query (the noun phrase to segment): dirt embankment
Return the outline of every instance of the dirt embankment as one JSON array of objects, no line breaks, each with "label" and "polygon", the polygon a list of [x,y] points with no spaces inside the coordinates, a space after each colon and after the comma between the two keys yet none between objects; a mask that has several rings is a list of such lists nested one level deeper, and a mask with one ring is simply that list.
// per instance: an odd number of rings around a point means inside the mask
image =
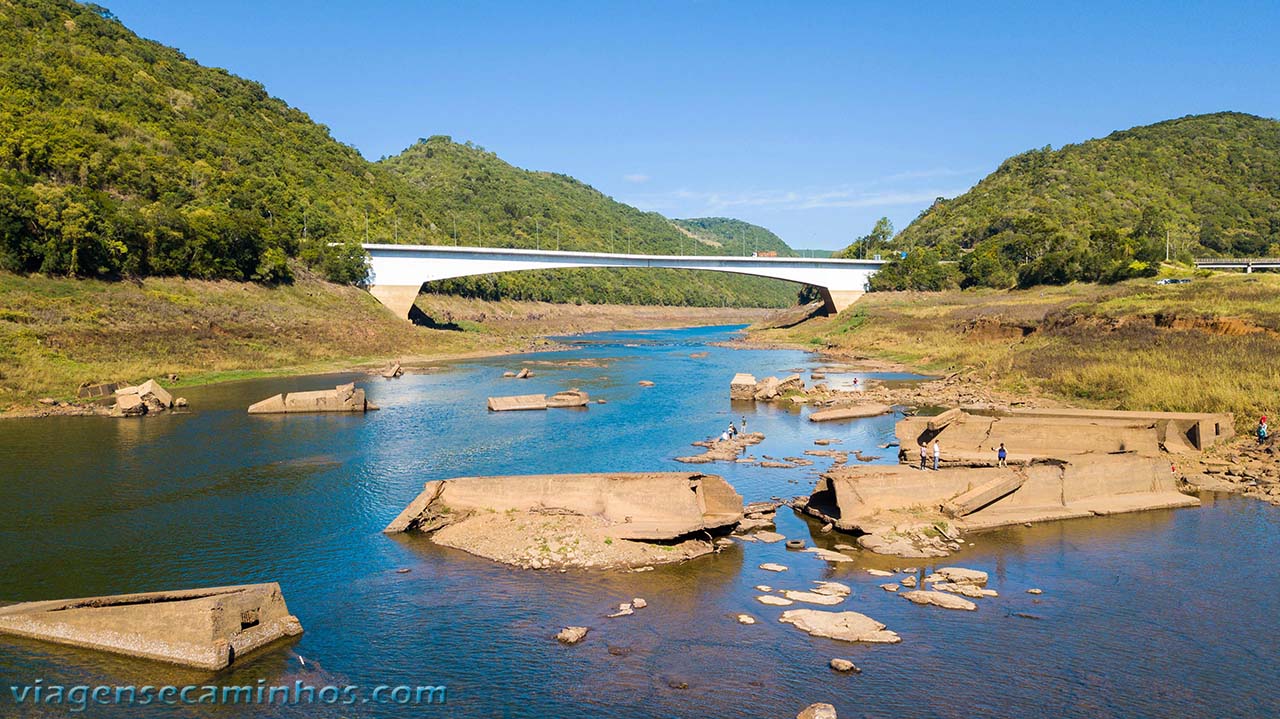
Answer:
[{"label": "dirt embankment", "polygon": [[436,327],[414,326],[394,316],[364,290],[327,283],[300,271],[298,282],[283,286],[161,278],[113,282],[0,274],[0,417],[84,413],[88,410],[36,401],[74,402],[77,387],[84,383],[117,382],[131,385],[150,377],[180,377],[166,385],[175,388],[262,375],[324,372],[383,365],[389,358],[422,361],[519,352],[550,347],[545,336],[614,329],[658,328],[715,324],[746,324],[766,314],[766,310],[706,308],[554,305],[528,302],[491,302],[425,295],[421,307],[437,319]]}]

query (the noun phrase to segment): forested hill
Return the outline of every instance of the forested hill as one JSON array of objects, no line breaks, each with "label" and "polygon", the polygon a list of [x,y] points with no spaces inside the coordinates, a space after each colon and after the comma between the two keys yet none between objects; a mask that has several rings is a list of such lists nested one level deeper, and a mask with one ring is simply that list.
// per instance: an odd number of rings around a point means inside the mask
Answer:
[{"label": "forested hill", "polygon": [[[89,277],[168,275],[269,282],[290,280],[289,258],[301,257],[337,281],[355,282],[364,275],[358,242],[452,242],[526,246],[551,246],[557,233],[564,248],[636,250],[717,252],[715,247],[694,242],[662,216],[628,207],[567,176],[518,170],[481,149],[438,138],[418,143],[397,158],[371,164],[298,109],[270,96],[261,84],[203,66],[174,49],[137,37],[102,7],[65,0],[0,0],[0,270]],[[637,293],[619,294],[624,279],[604,274],[574,290],[569,299],[708,304],[779,304],[795,290],[781,283],[716,275],[692,282],[682,274],[647,277]]]},{"label": "forested hill", "polygon": [[[512,166],[493,153],[471,143],[458,143],[442,135],[420,140],[401,153],[376,164],[408,183],[425,202],[435,220],[412,239],[432,243],[655,254],[742,254],[740,244],[729,245],[711,231],[689,232],[658,213],[646,212],[614,200],[581,181],[559,173],[531,171]],[[785,306],[794,302],[798,288],[788,283],[729,274],[650,270],[550,270],[435,282],[427,289],[489,299],[533,299],[554,301],[656,303],[664,304]],[[789,247],[766,230],[736,221],[716,220],[712,225],[733,221],[773,237],[770,247],[790,254]]]},{"label": "forested hill", "polygon": [[778,236],[766,228],[740,220],[721,217],[673,219],[672,223],[704,244],[721,248],[724,253],[747,255],[754,251],[775,252],[779,256],[795,256],[796,252],[791,248]]},{"label": "forested hill", "polygon": [[268,95],[262,85],[199,64],[175,50],[137,37],[103,9],[66,0],[7,0],[0,3],[0,268],[79,276],[168,274],[207,278],[276,280],[287,274],[285,256],[311,252],[318,262],[327,242],[361,239],[366,219],[377,228],[396,212],[408,223],[425,221],[422,204],[405,196],[400,183],[333,138],[305,114]]},{"label": "forested hill", "polygon": [[896,246],[933,246],[941,257],[958,257],[967,250],[963,279],[970,284],[1000,285],[1115,278],[1153,270],[1152,264],[1164,258],[1166,236],[1176,255],[1274,255],[1280,252],[1280,121],[1241,113],[1227,112],[1181,118],[1134,128],[1055,150],[1048,147],[1013,156],[962,196],[937,202],[894,238]]}]

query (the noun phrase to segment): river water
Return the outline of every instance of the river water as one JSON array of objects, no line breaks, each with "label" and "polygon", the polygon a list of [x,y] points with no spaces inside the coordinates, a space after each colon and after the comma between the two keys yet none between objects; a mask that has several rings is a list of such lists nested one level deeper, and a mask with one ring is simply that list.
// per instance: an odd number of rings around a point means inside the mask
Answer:
[{"label": "river water", "polygon": [[[535,572],[508,568],[413,537],[379,533],[428,480],[469,475],[691,468],[671,460],[735,419],[768,436],[753,454],[798,455],[823,436],[891,462],[892,416],[823,426],[804,421],[805,411],[729,406],[727,381],[738,370],[762,376],[820,365],[805,352],[718,348],[734,327],[587,335],[571,351],[454,363],[392,381],[353,375],[382,411],[363,416],[247,417],[244,407],[276,392],[331,387],[345,376],[255,380],[188,390],[192,412],[135,420],[74,417],[0,422],[0,602],[277,581],[306,632],[214,674],[0,636],[0,716],[74,716],[66,706],[18,706],[9,688],[24,685],[257,685],[447,686],[446,705],[88,707],[80,716],[790,717],[809,702],[831,701],[843,717],[1270,717],[1279,715],[1280,509],[1234,497],[1205,495],[1203,508],[1081,520],[984,534],[945,564],[988,570],[999,593],[971,613],[916,606],[882,590],[865,569],[929,563],[861,555],[856,563],[833,565],[775,544],[741,544],[716,555],[645,573]],[[899,645],[851,645],[812,637],[776,620],[782,610],[754,602],[756,584],[802,589],[817,579],[835,579],[855,587],[843,607],[869,614],[903,636]],[[823,460],[811,468],[773,469],[731,464],[697,466],[724,475],[748,501],[806,494]],[[585,410],[490,414],[486,395],[555,391],[575,385],[608,402]],[[842,540],[784,509],[779,512],[778,531],[825,547]],[[564,647],[551,637],[566,624],[592,626],[586,642]],[[602,615],[635,596],[650,604],[629,618],[605,619]],[[826,667],[838,655],[861,666],[861,675],[836,675]],[[537,372],[529,381],[503,380],[500,373],[525,365]],[[784,575],[759,570],[762,561],[790,566]],[[741,611],[761,620],[751,627],[734,621]]]}]

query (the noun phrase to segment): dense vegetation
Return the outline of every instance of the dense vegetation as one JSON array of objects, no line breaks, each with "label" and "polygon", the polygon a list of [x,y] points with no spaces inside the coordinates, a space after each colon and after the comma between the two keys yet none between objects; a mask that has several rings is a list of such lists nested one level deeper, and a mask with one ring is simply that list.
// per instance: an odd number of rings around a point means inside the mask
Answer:
[{"label": "dense vegetation", "polygon": [[[291,281],[289,257],[301,257],[335,281],[351,283],[364,279],[362,241],[458,243],[623,251],[720,253],[722,248],[694,240],[661,216],[626,206],[567,176],[519,170],[477,147],[439,138],[421,141],[395,158],[371,164],[300,111],[267,94],[262,85],[195,62],[175,50],[137,37],[101,7],[64,0],[0,0],[0,270],[91,278],[164,275],[274,283]],[[693,290],[688,275],[659,274],[633,286],[631,276],[599,271],[581,274],[570,294],[555,288],[558,296],[597,302],[626,297],[638,302],[661,301],[773,305],[794,294],[795,287],[780,282],[718,275],[697,278]],[[517,287],[519,297],[537,297],[546,280],[518,275],[495,283]]]},{"label": "dense vegetation", "polygon": [[936,289],[951,285],[1000,287],[1060,284],[1078,280],[1110,282],[1155,274],[1157,264],[1166,258],[1166,241],[1171,259],[1189,260],[1194,256],[1255,256],[1280,254],[1280,122],[1237,112],[1186,117],[1136,128],[1055,150],[1047,147],[1010,158],[968,192],[952,200],[939,199],[891,242],[896,249],[909,250],[915,268],[925,268],[935,256],[957,263],[921,278],[904,266],[880,279],[880,289]]},{"label": "dense vegetation", "polygon": [[726,254],[749,255],[753,252],[776,252],[778,256],[789,257],[797,254],[777,235],[765,228],[736,219],[719,217],[708,218],[676,219],[670,222],[702,243],[719,248]]},{"label": "dense vegetation", "polygon": [[[582,182],[562,174],[524,170],[471,143],[458,143],[444,135],[420,140],[400,154],[377,163],[406,182],[423,197],[438,220],[418,230],[417,242],[629,253],[718,255],[741,253],[712,231],[688,232],[658,213],[645,212],[615,201]],[[427,290],[486,299],[524,299],[560,302],[758,306],[784,306],[795,301],[796,287],[789,283],[718,273],[651,270],[579,269],[536,271],[449,280],[429,284]],[[790,252],[788,247],[765,229],[738,222],[757,238],[772,237],[771,247]]]}]

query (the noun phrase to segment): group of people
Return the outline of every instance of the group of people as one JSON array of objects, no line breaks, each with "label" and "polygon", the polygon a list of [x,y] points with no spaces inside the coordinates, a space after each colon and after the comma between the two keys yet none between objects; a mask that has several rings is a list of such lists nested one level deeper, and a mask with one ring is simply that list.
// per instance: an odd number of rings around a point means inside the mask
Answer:
[{"label": "group of people", "polygon": [[[727,441],[736,438],[740,432],[733,422],[731,421],[727,428],[720,436],[720,441]],[[742,430],[745,431],[747,424],[748,423],[744,415],[741,419]]]},{"label": "group of people", "polygon": [[[926,470],[930,467],[928,461],[929,455],[929,448],[926,443],[919,443],[920,470]],[[932,444],[932,469],[935,471],[939,470],[941,453],[940,444],[936,438],[935,438]],[[1008,453],[1003,441],[995,449],[997,456],[997,466],[1002,468],[1007,467],[1007,461]]]}]

